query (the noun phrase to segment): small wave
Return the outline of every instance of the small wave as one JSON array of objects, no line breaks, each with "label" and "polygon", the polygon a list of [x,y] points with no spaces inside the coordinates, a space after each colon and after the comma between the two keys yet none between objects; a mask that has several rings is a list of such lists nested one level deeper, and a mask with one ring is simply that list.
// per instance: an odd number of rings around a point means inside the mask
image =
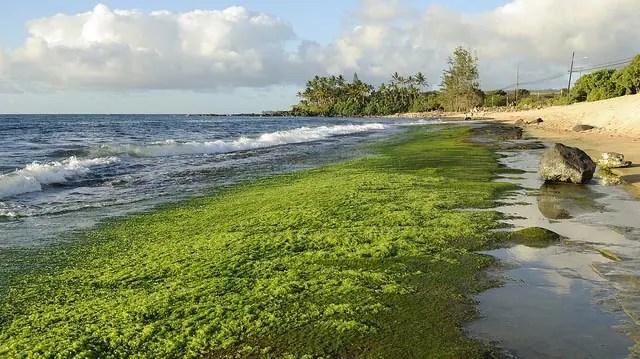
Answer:
[{"label": "small wave", "polygon": [[42,191],[42,185],[61,184],[79,176],[84,175],[90,172],[90,167],[118,162],[118,157],[97,158],[89,159],[78,159],[73,156],[62,161],[45,163],[34,162],[28,165],[24,168],[4,175],[0,175],[0,198],[10,197],[25,193]]},{"label": "small wave", "polygon": [[421,119],[421,120],[410,122],[398,122],[397,124],[400,126],[416,126],[421,125],[440,124],[444,122],[441,120],[429,120]]},{"label": "small wave", "polygon": [[124,145],[106,145],[90,150],[93,155],[128,155],[138,157],[159,157],[200,154],[215,154],[269,147],[286,144],[299,143],[321,140],[334,136],[344,135],[385,129],[385,125],[378,123],[373,124],[324,126],[316,127],[303,127],[294,129],[263,134],[257,138],[243,137],[230,141],[221,140],[202,142],[178,142],[174,140],[157,141],[141,145],[128,144]]}]

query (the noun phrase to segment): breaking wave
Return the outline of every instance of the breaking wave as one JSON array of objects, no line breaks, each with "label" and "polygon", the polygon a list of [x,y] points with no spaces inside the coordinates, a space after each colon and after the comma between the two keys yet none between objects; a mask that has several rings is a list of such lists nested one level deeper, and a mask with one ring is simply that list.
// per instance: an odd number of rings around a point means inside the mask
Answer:
[{"label": "breaking wave", "polygon": [[323,126],[317,127],[303,127],[294,129],[263,134],[255,138],[243,137],[233,140],[221,140],[201,142],[178,142],[174,140],[159,141],[141,145],[130,144],[122,145],[106,145],[90,150],[91,155],[127,155],[137,157],[160,157],[197,154],[214,154],[256,149],[280,145],[321,140],[334,136],[344,135],[386,129],[383,124],[376,123],[372,124]]},{"label": "breaking wave", "polygon": [[34,162],[20,169],[8,174],[0,175],[0,198],[5,198],[31,192],[42,191],[42,186],[47,185],[64,183],[72,179],[89,173],[91,167],[113,163],[118,161],[117,157],[98,158],[88,159],[79,159],[73,156],[62,161],[44,163]]}]

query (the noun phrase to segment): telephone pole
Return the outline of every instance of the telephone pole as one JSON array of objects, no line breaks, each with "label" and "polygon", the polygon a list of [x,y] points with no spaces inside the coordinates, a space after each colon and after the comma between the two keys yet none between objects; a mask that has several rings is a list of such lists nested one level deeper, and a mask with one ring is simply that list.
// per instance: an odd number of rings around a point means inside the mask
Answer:
[{"label": "telephone pole", "polygon": [[575,57],[575,50],[572,55],[572,59],[569,74],[569,81],[567,89],[567,96],[569,96],[570,89],[571,85],[571,81],[572,77],[574,63]]},{"label": "telephone pole", "polygon": [[517,66],[516,71],[516,86],[515,95],[515,99],[516,105],[518,101],[519,83],[519,66]]}]

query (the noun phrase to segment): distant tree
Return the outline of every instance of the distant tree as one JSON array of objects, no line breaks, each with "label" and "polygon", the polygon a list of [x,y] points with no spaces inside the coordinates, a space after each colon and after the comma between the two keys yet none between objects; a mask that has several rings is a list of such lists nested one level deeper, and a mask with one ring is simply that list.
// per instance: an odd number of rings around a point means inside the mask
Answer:
[{"label": "distant tree", "polygon": [[352,83],[355,84],[360,82],[357,72],[354,72],[353,79],[352,78]]},{"label": "distant tree", "polygon": [[391,77],[391,81],[390,83],[392,86],[400,84],[403,80],[402,76],[397,73],[399,72],[395,72]]},{"label": "distant tree", "polygon": [[480,89],[479,74],[477,63],[477,57],[472,55],[467,49],[460,46],[454,50],[453,56],[448,58],[448,68],[443,71],[441,85],[443,89],[443,104],[445,109],[455,111],[465,111],[482,104],[483,94]]},{"label": "distant tree", "polygon": [[415,85],[422,91],[424,87],[428,87],[428,83],[425,76],[420,72],[419,72],[413,77]]}]

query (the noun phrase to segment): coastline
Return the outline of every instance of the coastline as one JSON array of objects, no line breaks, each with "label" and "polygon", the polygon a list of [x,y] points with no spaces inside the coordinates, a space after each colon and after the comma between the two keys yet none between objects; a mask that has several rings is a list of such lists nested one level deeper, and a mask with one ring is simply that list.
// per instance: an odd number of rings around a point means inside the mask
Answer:
[{"label": "coastline", "polygon": [[[615,168],[610,171],[620,177],[628,184],[628,188],[636,197],[640,198],[640,94],[620,97],[602,101],[582,103],[566,106],[556,106],[544,108],[519,111],[480,111],[473,114],[467,113],[434,112],[398,114],[389,117],[400,118],[439,118],[450,121],[464,120],[468,118],[479,121],[494,122],[515,125],[517,121],[522,120],[529,122],[538,118],[543,119],[542,123],[522,125],[526,135],[550,142],[559,142],[570,146],[579,147],[595,160],[601,158],[603,152],[616,152],[624,154],[626,160],[632,161],[632,166],[625,168]],[[583,124],[590,125],[596,127],[591,130],[579,132],[573,130],[574,126]]]}]

